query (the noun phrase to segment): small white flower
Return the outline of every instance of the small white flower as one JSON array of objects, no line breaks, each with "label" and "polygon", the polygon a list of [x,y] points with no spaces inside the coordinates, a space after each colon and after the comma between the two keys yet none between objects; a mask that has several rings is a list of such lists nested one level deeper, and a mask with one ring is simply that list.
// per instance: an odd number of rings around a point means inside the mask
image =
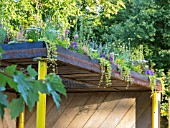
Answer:
[{"label": "small white flower", "polygon": [[88,7],[87,5],[86,10],[88,10],[89,12],[90,9],[89,5]]},{"label": "small white flower", "polygon": [[19,2],[19,0],[14,0],[14,2]]}]

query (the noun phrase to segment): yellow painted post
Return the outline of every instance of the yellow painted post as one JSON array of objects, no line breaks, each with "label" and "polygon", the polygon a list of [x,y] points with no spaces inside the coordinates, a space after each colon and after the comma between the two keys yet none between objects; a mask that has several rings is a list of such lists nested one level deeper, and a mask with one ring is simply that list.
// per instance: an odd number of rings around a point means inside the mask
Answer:
[{"label": "yellow painted post", "polygon": [[[45,128],[46,114],[46,94],[39,93],[39,101],[37,103],[37,108],[36,123],[36,128]],[[44,80],[47,73],[47,64],[46,60],[39,60],[38,63],[38,79],[40,80]]]},{"label": "yellow painted post", "polygon": [[21,113],[20,113],[19,117],[18,128],[24,128],[24,111]]},{"label": "yellow painted post", "polygon": [[161,93],[159,92],[154,92],[152,98],[152,128],[160,128],[160,107]]}]

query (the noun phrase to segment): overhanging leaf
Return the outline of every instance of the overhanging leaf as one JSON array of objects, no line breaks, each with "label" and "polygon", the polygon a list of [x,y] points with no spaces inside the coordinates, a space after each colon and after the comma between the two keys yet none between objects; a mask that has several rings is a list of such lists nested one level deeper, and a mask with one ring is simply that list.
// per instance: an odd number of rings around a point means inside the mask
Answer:
[{"label": "overhanging leaf", "polygon": [[13,119],[19,116],[20,113],[24,111],[25,106],[24,105],[24,101],[22,97],[20,96],[21,97],[17,99],[13,99],[9,106],[10,111],[11,119]]},{"label": "overhanging leaf", "polygon": [[0,86],[0,116],[3,120],[4,114],[4,108],[8,106],[8,103],[6,97],[7,99],[7,96],[1,92],[1,91],[5,91],[5,87],[1,86]]},{"label": "overhanging leaf", "polygon": [[62,101],[61,100],[60,95],[53,91],[52,93],[51,91],[52,97],[58,109],[59,107],[60,109],[60,103],[58,103]]},{"label": "overhanging leaf", "polygon": [[37,102],[39,99],[39,93],[38,93],[41,89],[41,85],[39,81],[34,81],[34,84],[33,82],[31,86],[33,86],[28,92],[28,96],[27,94],[28,100],[28,107],[31,112],[33,107],[34,107],[36,101]]},{"label": "overhanging leaf", "polygon": [[22,96],[26,104],[28,105],[28,101],[27,97],[28,93],[28,89],[29,91],[31,87],[32,87],[29,82],[25,80],[27,77],[26,75],[21,73],[22,72],[16,72],[14,76],[14,81],[18,84],[17,88],[18,86],[18,92],[21,93]]},{"label": "overhanging leaf", "polygon": [[1,73],[1,70],[0,72],[0,77],[1,79],[0,86],[6,86],[6,80],[7,82],[6,77],[5,75]]},{"label": "overhanging leaf", "polygon": [[0,87],[0,91],[5,91],[5,87],[1,86]]},{"label": "overhanging leaf", "polygon": [[10,75],[13,76],[13,75],[16,70],[16,65],[13,65],[6,67],[5,72]]},{"label": "overhanging leaf", "polygon": [[7,82],[10,87],[11,88],[18,92],[17,83],[13,80],[15,79],[9,78],[7,78]]},{"label": "overhanging leaf", "polygon": [[0,47],[0,53],[4,53],[4,49],[3,51],[2,47]]},{"label": "overhanging leaf", "polygon": [[[11,88],[16,90],[14,91],[18,91],[17,86],[17,85],[14,81],[14,80],[12,76],[10,78],[10,74],[7,73],[10,72],[9,68],[5,70],[8,72],[4,73],[4,71],[0,70],[0,77],[1,79],[0,86],[6,86],[6,84],[7,82],[10,87]],[[5,74],[6,74],[6,75],[5,76]]]},{"label": "overhanging leaf", "polygon": [[46,81],[47,85],[47,86],[50,92],[53,90],[54,91],[56,91],[66,96],[66,90],[63,84],[61,79],[58,75],[54,74],[51,74],[47,75],[45,83]]},{"label": "overhanging leaf", "polygon": [[2,55],[4,52],[2,48],[0,46],[0,59],[2,59]]},{"label": "overhanging leaf", "polygon": [[3,106],[8,106],[7,96],[1,92],[0,93],[0,104],[5,105]]},{"label": "overhanging leaf", "polygon": [[30,76],[32,77],[36,77],[38,74],[31,66],[30,64],[27,68],[27,70]]},{"label": "overhanging leaf", "polygon": [[29,90],[28,93],[28,105],[29,111],[32,111],[33,106],[34,108],[35,102],[37,102],[39,100],[39,96],[38,92],[33,89],[31,90]]},{"label": "overhanging leaf", "polygon": [[0,105],[0,116],[3,120],[4,116],[4,110],[5,106],[1,104]]}]

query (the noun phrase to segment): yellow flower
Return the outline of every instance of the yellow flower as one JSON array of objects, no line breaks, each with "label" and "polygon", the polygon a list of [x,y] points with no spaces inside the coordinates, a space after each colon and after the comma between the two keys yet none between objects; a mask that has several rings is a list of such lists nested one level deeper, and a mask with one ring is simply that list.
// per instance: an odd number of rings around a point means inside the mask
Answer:
[{"label": "yellow flower", "polygon": [[98,53],[96,52],[94,52],[93,55],[94,58],[97,58],[98,57]]},{"label": "yellow flower", "polygon": [[161,110],[161,114],[166,115],[168,115],[168,112],[164,111],[166,110]]},{"label": "yellow flower", "polygon": [[33,39],[28,39],[28,42],[33,42]]},{"label": "yellow flower", "polygon": [[116,64],[121,64],[125,62],[125,61],[121,59],[117,59],[116,62]]}]

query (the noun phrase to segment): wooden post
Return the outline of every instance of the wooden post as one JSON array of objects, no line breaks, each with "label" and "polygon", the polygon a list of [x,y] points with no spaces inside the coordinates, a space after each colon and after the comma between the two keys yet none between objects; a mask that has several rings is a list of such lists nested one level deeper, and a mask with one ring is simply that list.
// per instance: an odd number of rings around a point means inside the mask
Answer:
[{"label": "wooden post", "polygon": [[[36,123],[36,128],[45,128],[46,114],[46,94],[39,93],[39,101],[37,103],[37,108]],[[47,64],[46,60],[39,60],[38,63],[38,79],[40,80],[44,80],[47,73]]]},{"label": "wooden post", "polygon": [[160,128],[160,107],[161,93],[159,92],[154,92],[152,98],[152,128]]},{"label": "wooden post", "polygon": [[24,110],[21,114],[20,112],[19,119],[19,121],[18,128],[24,128]]}]

